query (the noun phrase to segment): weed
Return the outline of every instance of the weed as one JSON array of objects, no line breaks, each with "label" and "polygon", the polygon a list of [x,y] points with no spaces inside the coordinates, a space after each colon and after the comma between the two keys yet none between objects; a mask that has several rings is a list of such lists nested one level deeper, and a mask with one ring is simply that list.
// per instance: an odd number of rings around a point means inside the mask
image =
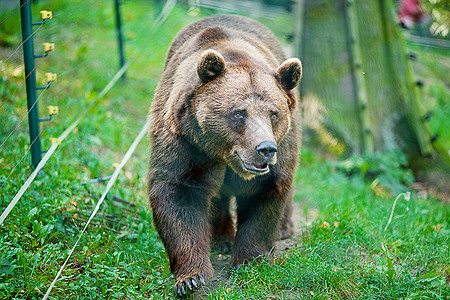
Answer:
[{"label": "weed", "polygon": [[354,155],[348,159],[333,164],[338,170],[343,172],[350,176],[356,175],[367,179],[374,183],[373,187],[379,184],[390,189],[391,192],[395,195],[407,190],[408,186],[414,182],[414,177],[411,171],[408,167],[408,163],[406,155],[399,150],[392,151],[377,152],[361,155]]}]

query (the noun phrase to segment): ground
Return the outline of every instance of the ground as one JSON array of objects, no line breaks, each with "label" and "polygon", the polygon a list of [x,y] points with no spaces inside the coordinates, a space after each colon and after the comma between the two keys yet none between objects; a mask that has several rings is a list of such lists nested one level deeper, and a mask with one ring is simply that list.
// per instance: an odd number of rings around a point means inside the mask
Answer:
[{"label": "ground", "polygon": [[[194,299],[208,299],[208,295],[213,291],[217,289],[220,285],[224,285],[230,276],[231,260],[231,255],[224,254],[216,252],[212,252],[210,257],[214,270],[214,276],[212,280],[194,294]],[[294,225],[294,233],[290,238],[277,241],[275,247],[274,252],[275,256],[282,256],[285,251],[296,247],[301,241],[300,237],[302,233],[302,229],[306,226],[310,226],[314,220],[314,217],[306,218],[301,209],[300,203],[296,202],[293,204],[292,221]],[[312,215],[317,215],[316,211],[312,210],[308,213]]]}]

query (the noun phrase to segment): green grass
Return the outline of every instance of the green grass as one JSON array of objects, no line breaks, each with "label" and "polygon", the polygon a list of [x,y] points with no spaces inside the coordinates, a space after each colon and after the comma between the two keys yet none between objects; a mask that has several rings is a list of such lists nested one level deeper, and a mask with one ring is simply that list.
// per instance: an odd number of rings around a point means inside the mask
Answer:
[{"label": "green grass", "polygon": [[[171,26],[163,26],[157,32],[152,26],[157,14],[153,6],[141,1],[125,2],[122,6],[127,57],[134,60],[127,74],[127,84],[118,83],[81,122],[50,159],[41,174],[26,192],[0,229],[0,298],[40,299],[43,295],[64,261],[105,187],[103,183],[81,184],[85,180],[111,175],[114,169],[113,163],[118,163],[145,122],[153,93],[161,74],[166,52],[172,38],[182,27],[194,19],[188,16],[183,8],[177,7],[172,13],[168,21]],[[51,294],[52,298],[119,298],[123,295],[139,299],[171,294],[172,277],[169,273],[164,249],[152,225],[151,212],[147,206],[145,177],[147,170],[148,142],[145,138],[138,147],[132,159],[125,167],[102,207],[83,237]],[[40,63],[37,69],[37,82],[41,85],[45,72],[58,72],[58,78],[40,99],[41,116],[45,116],[46,105],[58,105],[60,112],[50,123],[41,123],[43,150],[50,147],[49,138],[59,136],[100,92],[118,69],[118,55],[116,47],[113,7],[111,1],[97,1],[88,7],[80,1],[41,1],[32,9],[36,18],[40,9],[53,9],[54,16],[36,35],[35,44],[36,52],[40,52],[40,43],[45,41],[54,42],[56,50]],[[0,178],[4,181],[29,147],[26,119],[2,148]],[[27,111],[24,86],[0,109],[0,133],[3,140]],[[23,78],[21,51],[3,66],[0,88],[2,101],[11,95]],[[19,165],[0,192],[0,207],[5,208],[31,173],[29,152],[27,158]],[[4,25],[12,27],[1,53],[10,54],[20,42],[20,20],[17,15]],[[115,196],[137,205],[135,207],[112,201]]]},{"label": "green grass", "polygon": [[[232,272],[231,278],[207,296],[211,299],[404,299],[447,299],[450,294],[449,211],[448,205],[430,195],[414,192],[408,202],[400,198],[395,210],[394,219],[385,231],[395,196],[411,182],[411,175],[398,155],[391,154],[337,162],[326,161],[306,147],[302,155],[302,163],[297,172],[295,201],[300,202],[305,213],[318,211],[318,217],[310,226],[306,225],[296,247],[282,253],[278,258],[259,261]],[[86,180],[110,175],[144,124],[153,93],[162,71],[165,54],[172,38],[183,26],[195,19],[177,5],[164,26],[155,32],[151,25],[157,14],[153,6],[143,1],[125,1],[122,6],[127,57],[134,60],[127,74],[127,82],[117,84],[99,103],[60,146],[0,228],[0,299],[41,299],[68,254],[105,187],[104,183],[82,184]],[[50,296],[54,299],[171,299],[174,281],[163,246],[152,224],[151,212],[146,200],[146,177],[148,156],[148,141],[144,139],[122,172],[97,215],[82,238]],[[33,9],[36,20],[40,9],[54,10],[54,17],[36,35],[36,53],[44,41],[55,42],[56,50],[40,63],[37,69],[38,82],[42,83],[45,72],[58,72],[58,79],[40,99],[40,113],[45,116],[46,105],[59,105],[60,113],[50,122],[41,124],[43,149],[50,148],[49,138],[59,136],[100,92],[118,69],[112,2],[107,0],[95,1],[87,7],[83,1],[39,1]],[[0,185],[30,147],[26,119],[0,151]],[[2,141],[26,112],[25,86],[22,86],[0,110],[0,135]],[[0,94],[2,101],[11,95],[23,78],[21,51],[0,69]],[[0,191],[0,206],[2,212],[32,172],[29,152]],[[6,58],[20,43],[20,21],[17,15],[0,26],[0,55]],[[446,93],[441,80],[436,76],[435,86]],[[130,204],[124,204],[116,199],[123,199]],[[426,93],[434,93],[431,87]]]},{"label": "green grass", "polygon": [[303,161],[297,173],[297,192],[294,199],[303,203],[305,212],[319,210],[319,216],[310,226],[304,226],[304,232],[295,248],[284,252],[277,259],[267,259],[233,272],[231,278],[221,288],[210,295],[210,299],[448,299],[450,295],[449,277],[450,269],[448,205],[435,198],[421,196],[415,191],[408,202],[401,197],[395,208],[393,220],[385,232],[394,199],[388,196],[389,190],[374,185],[357,174],[348,176],[335,168],[334,164],[318,158],[310,151],[306,149],[303,154]]}]

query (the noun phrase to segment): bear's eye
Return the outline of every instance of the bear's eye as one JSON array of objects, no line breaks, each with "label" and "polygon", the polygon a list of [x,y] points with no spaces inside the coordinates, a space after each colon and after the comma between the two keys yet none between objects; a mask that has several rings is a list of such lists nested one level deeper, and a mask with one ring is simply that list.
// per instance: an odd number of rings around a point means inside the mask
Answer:
[{"label": "bear's eye", "polygon": [[279,118],[278,114],[274,112],[272,112],[271,115],[271,121],[275,123],[276,122],[278,122]]},{"label": "bear's eye", "polygon": [[241,120],[245,118],[246,114],[245,115],[245,111],[235,111],[234,113],[233,111],[232,117],[237,120]]}]

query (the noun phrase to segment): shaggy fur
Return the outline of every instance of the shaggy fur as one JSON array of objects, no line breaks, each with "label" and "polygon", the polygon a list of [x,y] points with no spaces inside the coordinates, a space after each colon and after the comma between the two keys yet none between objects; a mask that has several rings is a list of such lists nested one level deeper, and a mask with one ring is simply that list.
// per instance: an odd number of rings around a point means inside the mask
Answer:
[{"label": "shaggy fur", "polygon": [[[295,58],[286,60],[276,39],[268,29],[256,22],[244,17],[221,15],[202,19],[193,23],[180,32],[174,40],[168,52],[163,75],[157,89],[151,109],[152,125],[150,131],[152,147],[148,180],[148,193],[153,211],[154,223],[165,246],[170,262],[170,267],[176,276],[175,293],[181,296],[203,284],[213,276],[213,270],[209,257],[211,240],[220,244],[232,244],[232,262],[235,267],[269,252],[281,229],[281,237],[287,237],[293,232],[290,218],[294,171],[297,165],[301,138],[297,100],[293,91],[301,77],[301,62]],[[230,212],[230,200],[235,196],[237,218],[236,231]]]}]

